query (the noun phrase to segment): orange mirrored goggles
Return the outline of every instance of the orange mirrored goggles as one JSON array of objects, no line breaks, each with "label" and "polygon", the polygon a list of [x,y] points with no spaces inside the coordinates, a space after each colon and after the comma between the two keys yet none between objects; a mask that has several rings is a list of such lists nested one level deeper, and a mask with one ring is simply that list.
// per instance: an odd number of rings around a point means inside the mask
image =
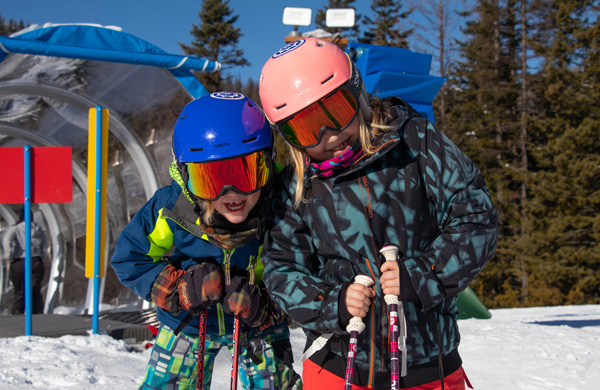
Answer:
[{"label": "orange mirrored goggles", "polygon": [[260,150],[244,156],[230,159],[209,162],[193,163],[185,163],[187,171],[187,187],[193,194],[204,200],[217,200],[230,189],[238,193],[245,195],[251,194],[259,190],[268,183],[272,175],[270,165],[270,153],[265,150]]},{"label": "orange mirrored goggles", "polygon": [[347,88],[344,85],[327,96],[314,103],[290,117],[276,123],[275,127],[293,147],[306,148],[315,146],[319,144],[321,140],[323,132],[327,130],[340,132],[344,130],[354,119],[358,111],[358,98]]}]

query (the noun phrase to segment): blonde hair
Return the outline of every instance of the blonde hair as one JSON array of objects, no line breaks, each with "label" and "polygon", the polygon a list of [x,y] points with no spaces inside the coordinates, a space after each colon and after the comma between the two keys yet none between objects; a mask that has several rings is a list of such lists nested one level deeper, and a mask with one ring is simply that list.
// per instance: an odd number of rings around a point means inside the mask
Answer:
[{"label": "blonde hair", "polygon": [[[386,132],[394,129],[394,126],[384,125],[384,123],[389,123],[393,117],[390,111],[394,109],[391,104],[376,97],[371,97],[369,103],[372,110],[372,119],[370,123],[365,121],[362,110],[358,110],[359,128],[359,135],[363,153],[368,156],[374,153],[381,145],[381,136]],[[307,194],[305,190],[305,181],[304,179],[310,159],[305,150],[293,146],[286,142],[289,152],[291,163],[294,169],[294,179],[296,183],[296,187],[294,195],[294,207],[298,208],[300,204],[308,201]]]},{"label": "blonde hair", "polygon": [[203,218],[203,221],[206,225],[211,226],[214,221],[214,217],[215,209],[211,202],[202,202],[205,203]]},{"label": "blonde hair", "polygon": [[195,208],[197,208],[197,214],[200,214],[202,223],[207,226],[212,226],[214,220],[214,216],[216,209],[210,201],[206,201],[196,197],[194,197]]}]

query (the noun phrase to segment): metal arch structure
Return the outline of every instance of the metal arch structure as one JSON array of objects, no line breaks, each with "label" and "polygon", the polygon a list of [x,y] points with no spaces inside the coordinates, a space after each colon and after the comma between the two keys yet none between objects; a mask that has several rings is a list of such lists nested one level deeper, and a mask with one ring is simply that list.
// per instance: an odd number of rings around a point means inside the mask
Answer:
[{"label": "metal arch structure", "polygon": [[[116,194],[123,206],[108,207],[105,267],[108,267],[109,245],[113,245],[122,227],[138,204],[130,203],[132,186],[142,191],[137,198],[150,198],[157,188],[165,184],[158,177],[159,168],[165,169],[165,162],[171,160],[170,147],[165,146],[165,126],[151,129],[151,137],[132,127],[136,125],[129,112],[120,109],[121,100],[110,96],[132,93],[111,85],[104,85],[102,81],[109,79],[118,84],[139,78],[156,83],[165,82],[178,84],[190,100],[208,93],[191,71],[213,71],[219,69],[220,64],[199,58],[169,54],[147,42],[114,28],[77,24],[33,26],[8,37],[0,36],[0,146],[21,146],[25,143],[35,146],[66,146],[60,135],[43,133],[49,129],[33,127],[31,123],[52,116],[42,110],[32,111],[29,120],[5,114],[4,106],[14,109],[22,98],[41,102],[41,106],[69,106],[68,110],[59,114],[71,115],[70,110],[77,111],[77,115],[99,105],[110,109],[109,132],[119,147],[116,151],[116,160],[127,159],[118,169],[114,168],[122,163],[113,163],[113,182],[119,189]],[[69,273],[67,262],[77,265],[77,237],[81,238],[81,223],[72,219],[73,214],[81,214],[81,207],[75,209],[69,204],[40,204],[37,215],[43,217],[50,239],[52,264],[46,293],[45,312],[49,313],[58,304],[65,286],[65,273]],[[50,70],[44,69],[35,74],[13,75],[22,71],[19,61],[27,65],[28,58],[40,58],[38,67],[58,68],[68,60],[84,70],[75,72],[79,79],[84,72],[98,78],[103,72],[109,75],[96,84],[84,76],[81,85],[56,85],[39,80],[45,77]],[[74,198],[77,192],[79,201],[87,194],[87,173],[81,157],[81,140],[79,140],[79,156],[73,158]],[[79,139],[83,133],[87,139],[87,127],[77,126],[65,119],[65,124],[52,131],[77,131]],[[88,280],[82,312],[91,313],[92,280]],[[14,223],[14,209],[0,204],[0,216],[6,223]],[[140,95],[152,95],[152,87],[147,88],[134,85]],[[143,141],[147,138],[156,139],[155,134],[162,132],[162,138],[153,146]],[[173,85],[163,89],[154,85],[159,94],[176,89]],[[106,278],[101,278],[101,297],[105,287]],[[133,99],[122,104],[137,104]],[[152,76],[138,76],[152,71]]]}]

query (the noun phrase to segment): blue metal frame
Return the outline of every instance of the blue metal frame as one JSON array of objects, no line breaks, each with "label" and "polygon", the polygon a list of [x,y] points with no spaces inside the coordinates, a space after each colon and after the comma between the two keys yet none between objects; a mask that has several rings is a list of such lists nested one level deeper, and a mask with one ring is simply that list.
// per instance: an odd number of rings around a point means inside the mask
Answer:
[{"label": "blue metal frame", "polygon": [[142,39],[127,33],[100,26],[76,24],[69,25],[57,25],[40,28],[14,34],[9,37],[0,36],[0,62],[11,53],[29,54],[100,61],[154,66],[168,70],[179,82],[194,99],[209,93],[194,75],[192,71],[219,71],[221,63],[193,56],[170,54]]},{"label": "blue metal frame", "polygon": [[32,277],[31,240],[31,147],[27,144],[24,148],[24,208],[25,230],[24,234],[25,238],[25,307],[25,334],[28,336],[32,335]]}]

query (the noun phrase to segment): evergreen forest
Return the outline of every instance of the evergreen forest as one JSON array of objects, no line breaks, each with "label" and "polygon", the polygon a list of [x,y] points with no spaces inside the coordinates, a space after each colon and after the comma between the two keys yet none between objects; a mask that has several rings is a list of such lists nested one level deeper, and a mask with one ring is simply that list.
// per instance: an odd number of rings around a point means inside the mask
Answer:
[{"label": "evergreen forest", "polygon": [[[329,29],[324,25],[325,9],[353,7],[355,0],[324,1],[323,8],[316,13],[315,25],[331,32],[340,32],[353,41],[398,47],[433,54],[434,74],[447,79],[434,103],[436,123],[481,169],[500,217],[500,236],[496,254],[471,285],[486,307],[493,308],[600,303],[600,118],[600,0],[474,0],[465,2],[444,0],[403,1],[395,0],[371,0],[370,14],[356,15],[357,25],[348,29]],[[223,69],[216,73],[197,75],[209,91],[230,90],[242,92],[258,102],[258,81],[250,79],[244,82],[229,75],[228,70],[248,64],[237,42],[243,31],[236,25],[238,16],[227,0],[206,0],[201,3],[198,24],[192,27],[190,44],[180,44],[185,52],[222,63]],[[23,22],[7,21],[0,16],[0,36],[23,28]]]}]

